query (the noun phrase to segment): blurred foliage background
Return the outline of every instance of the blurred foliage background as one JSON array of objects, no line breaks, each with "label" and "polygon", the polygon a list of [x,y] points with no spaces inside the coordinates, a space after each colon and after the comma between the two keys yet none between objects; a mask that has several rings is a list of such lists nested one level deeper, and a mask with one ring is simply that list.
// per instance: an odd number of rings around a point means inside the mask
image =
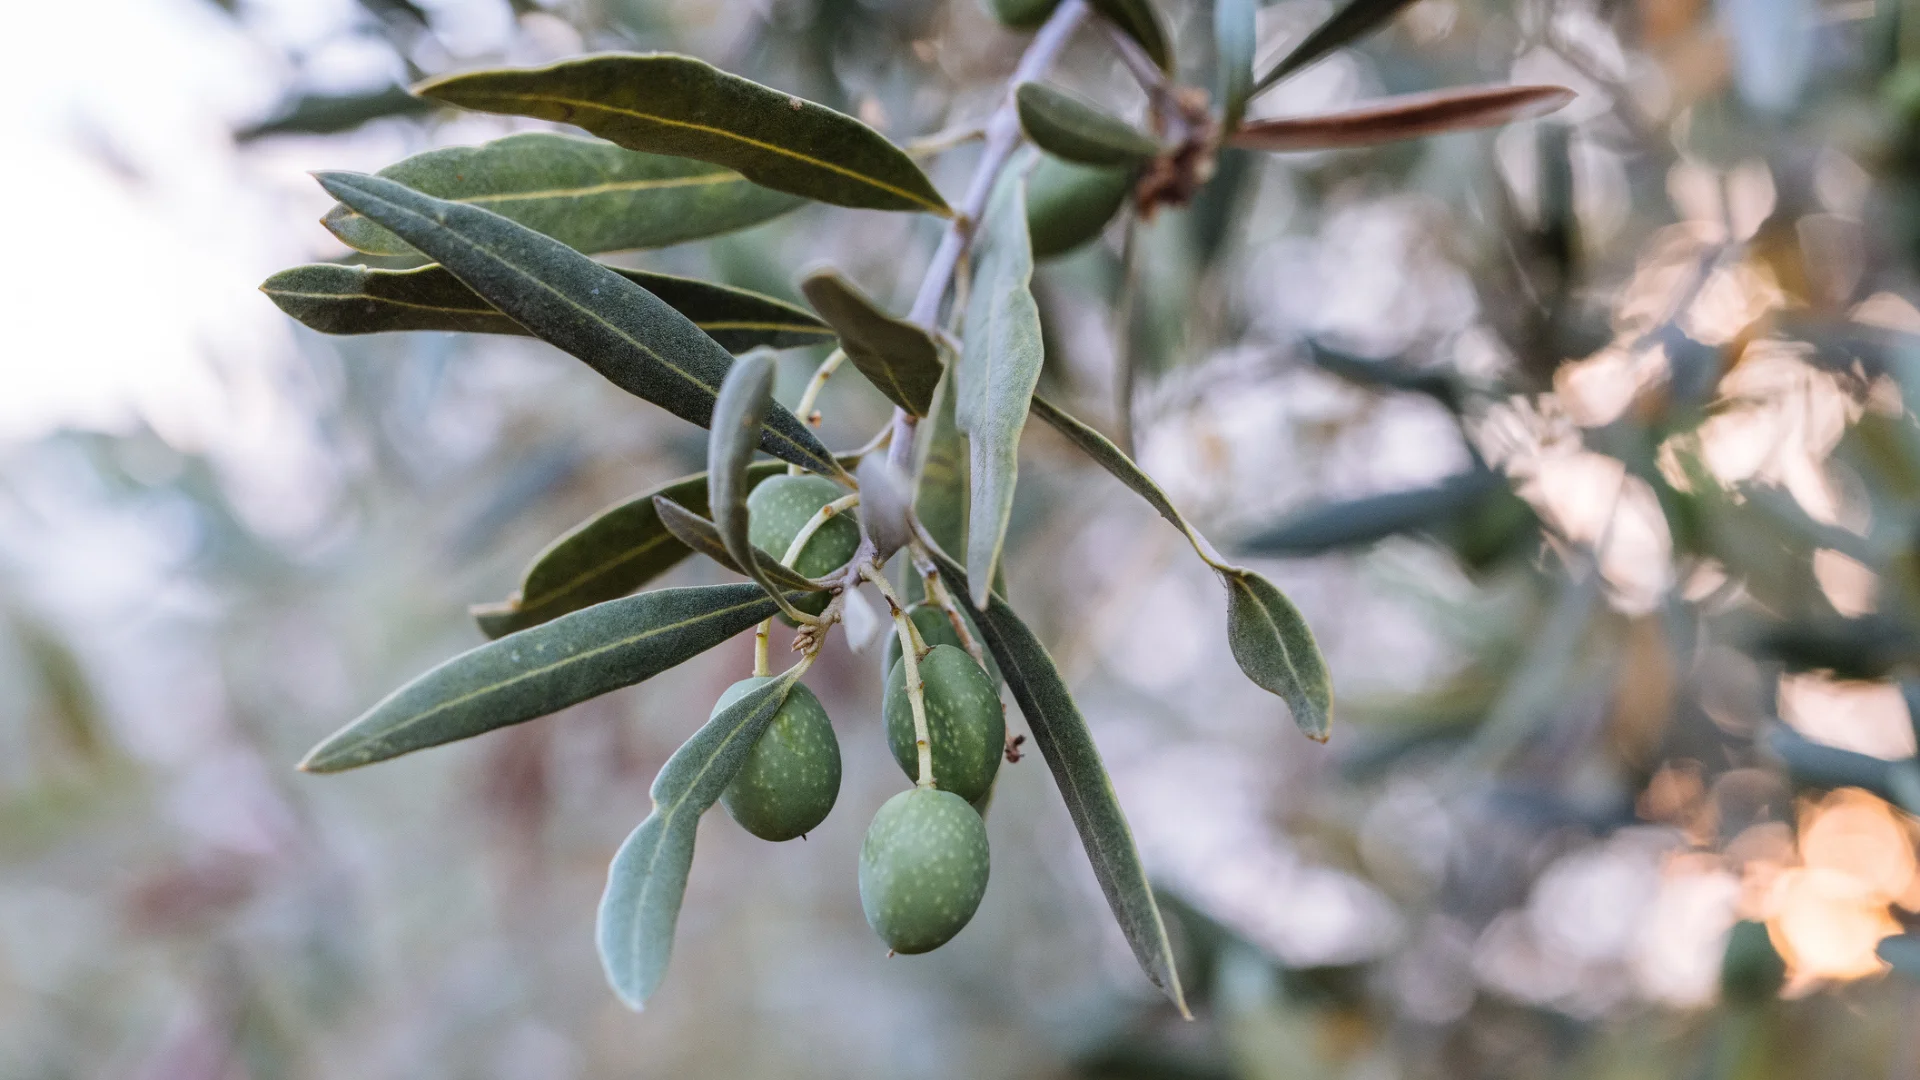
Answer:
[{"label": "blurred foliage background", "polygon": [[[833,713],[849,762],[839,811],[805,843],[765,847],[716,814],[705,824],[669,983],[646,1014],[629,1015],[602,985],[590,927],[608,856],[645,810],[652,773],[750,661],[746,639],[642,686],[452,749],[334,778],[292,772],[305,748],[412,674],[480,640],[464,607],[505,595],[528,555],[593,510],[700,465],[705,439],[537,342],[444,335],[324,339],[283,319],[250,286],[281,265],[347,255],[313,220],[329,203],[304,170],[362,168],[538,125],[428,110],[397,90],[424,74],[608,49],[675,49],[854,113],[901,141],[985,116],[1021,46],[970,0],[125,0],[16,8],[14,159],[0,190],[18,209],[0,350],[11,389],[0,407],[0,1075],[25,1078],[592,1077],[1746,1078],[1920,1075],[1920,998],[1875,952],[1916,918],[1920,635],[1920,308],[1920,5],[1911,0],[1420,0],[1385,30],[1257,101],[1257,115],[1310,113],[1390,93],[1478,82],[1562,82],[1581,98],[1547,121],[1360,152],[1226,156],[1201,198],[1040,268],[1050,393],[1136,444],[1141,462],[1215,539],[1287,587],[1321,636],[1340,695],[1332,744],[1312,746],[1230,663],[1213,585],[1150,511],[1043,428],[1030,432],[1010,552],[1010,593],[1075,682],[1172,916],[1197,1020],[1175,1018],[1135,971],[1039,763],[1008,768],[993,812],[994,880],[974,925],[937,954],[888,960],[861,920],[853,871],[861,823],[899,784],[879,731],[879,657],[832,645],[809,680]],[[934,223],[812,206],[749,232],[631,260],[793,297],[798,271],[827,259],[903,311]],[[1097,36],[1083,34],[1056,79],[1138,115],[1144,99]],[[845,376],[823,398],[829,445],[854,446],[887,415],[880,396]],[[1206,0],[1165,0],[1186,83],[1209,84],[1212,14]],[[1278,55],[1332,11],[1324,0],[1279,0],[1260,11],[1262,56]],[[792,402],[817,356],[784,360],[781,396]],[[971,149],[936,158],[937,180],[963,183]]]}]

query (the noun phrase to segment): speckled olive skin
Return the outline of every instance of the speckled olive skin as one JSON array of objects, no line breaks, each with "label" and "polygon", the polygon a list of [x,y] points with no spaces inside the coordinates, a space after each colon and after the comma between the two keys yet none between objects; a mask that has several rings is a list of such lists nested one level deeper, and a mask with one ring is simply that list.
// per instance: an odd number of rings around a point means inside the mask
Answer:
[{"label": "speckled olive skin", "polygon": [[[995,684],[964,650],[945,644],[934,646],[918,663],[924,690],[935,786],[972,802],[989,790],[1005,751],[1005,717]],[[892,754],[910,779],[918,779],[918,758],[912,710],[906,690],[904,661],[896,663],[888,676],[884,706],[885,725]]]},{"label": "speckled olive skin", "polygon": [[[936,605],[920,601],[908,607],[907,613],[927,645],[945,644],[964,649],[964,645],[946,613]],[[1003,681],[996,662],[985,650],[984,640],[969,614],[962,611],[961,615],[975,641],[981,644],[988,674],[997,686]],[[882,671],[883,675],[890,672],[901,654],[897,632],[888,636]]]},{"label": "speckled olive skin", "polygon": [[905,954],[924,953],[945,944],[969,922],[983,897],[989,878],[989,844],[981,816],[959,796],[935,789],[918,787],[890,798],[876,814],[864,840],[860,858],[859,886],[863,910],[871,927],[893,951]]},{"label": "speckled olive skin", "polygon": [[[780,561],[794,538],[820,508],[850,493],[826,477],[802,474],[773,476],[754,487],[747,497],[749,540],[755,547]],[[804,577],[817,578],[845,566],[858,549],[860,530],[851,510],[826,521],[812,536],[791,566]],[[812,615],[821,612],[829,601],[829,594],[821,593],[796,602],[796,606]]]},{"label": "speckled olive skin", "polygon": [[[741,768],[720,797],[733,819],[755,836],[771,841],[783,841],[801,836],[819,825],[834,806],[842,776],[841,752],[828,716],[815,695],[805,685],[795,685]],[[724,692],[712,710],[715,715],[770,678],[755,677],[736,682]]]}]

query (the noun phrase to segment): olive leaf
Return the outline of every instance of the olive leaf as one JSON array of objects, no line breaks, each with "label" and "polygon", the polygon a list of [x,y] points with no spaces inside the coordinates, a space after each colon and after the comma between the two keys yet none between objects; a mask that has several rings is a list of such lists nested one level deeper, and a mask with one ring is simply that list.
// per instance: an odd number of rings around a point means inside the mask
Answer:
[{"label": "olive leaf", "polygon": [[1214,28],[1218,73],[1216,83],[1217,96],[1222,108],[1221,131],[1230,133],[1238,128],[1244,116],[1246,105],[1254,90],[1254,66],[1257,48],[1256,16],[1261,0],[1214,0]]},{"label": "olive leaf", "polygon": [[392,86],[375,92],[340,95],[314,94],[300,96],[285,103],[270,117],[234,132],[235,141],[243,143],[274,135],[291,134],[333,134],[350,130],[375,119],[416,115],[431,111],[432,105],[419,99],[400,86]]},{"label": "olive leaf", "polygon": [[1307,507],[1248,537],[1235,546],[1245,553],[1274,556],[1306,556],[1374,543],[1394,535],[1433,528],[1458,518],[1495,492],[1508,490],[1505,478],[1494,470],[1482,468],[1448,477],[1434,485]]},{"label": "olive leaf", "polygon": [[932,556],[966,614],[972,618],[1005,679],[1066,804],[1098,880],[1123,933],[1147,977],[1186,1015],[1187,1007],[1162,918],[1125,817],[1087,725],[1054,662],[1034,634],[1003,600],[993,595],[985,605],[974,605],[966,573],[936,548]]},{"label": "olive leaf", "polygon": [[646,819],[630,834],[613,859],[597,918],[597,946],[609,982],[629,1008],[640,1010],[662,980],[670,957],[676,924],[692,861],[699,817],[718,800],[797,683],[799,668],[749,691],[708,721],[666,761],[650,788],[653,807]]},{"label": "olive leaf", "polygon": [[[333,334],[362,334],[393,331],[446,331],[527,335],[528,330],[493,306],[443,267],[432,265],[406,270],[387,270],[337,264],[313,264],[286,269],[267,279],[259,288],[284,312],[316,331]],[[742,352],[755,347],[792,348],[832,340],[833,330],[805,310],[763,294],[683,277],[624,268],[612,268],[615,273],[654,294],[731,352]]]},{"label": "olive leaf", "polygon": [[[362,174],[324,172],[317,177],[330,194],[388,228],[440,263],[469,287],[539,337],[587,362],[614,384],[702,427],[709,422],[715,397],[733,358],[693,323],[645,289],[561,243],[486,210],[425,196],[390,180]],[[762,433],[761,446],[777,458],[832,475],[839,467],[809,429],[783,408],[774,408]]]},{"label": "olive leaf", "polygon": [[308,772],[333,772],[358,767],[550,714],[571,705],[644,680],[713,647],[775,613],[776,605],[757,585],[739,584],[661,590],[603,603],[483,645],[444,662],[400,688],[312,750],[299,767]]},{"label": "olive leaf", "polygon": [[1228,624],[1230,649],[1244,674],[1257,685],[1285,700],[1297,727],[1310,738],[1323,742],[1329,738],[1332,708],[1331,677],[1304,617],[1272,583],[1253,571],[1225,562],[1205,537],[1187,522],[1163,491],[1126,454],[1097,431],[1036,395],[1032,401],[1031,412],[1067,437],[1186,536],[1195,553],[1218,573],[1228,592]]},{"label": "olive leaf", "polygon": [[800,288],[811,305],[839,335],[841,346],[857,369],[892,402],[916,416],[925,416],[944,367],[941,345],[924,328],[888,314],[832,268],[821,268],[805,276]]},{"label": "olive leaf", "polygon": [[1573,91],[1560,86],[1534,85],[1465,88],[1394,96],[1360,108],[1308,117],[1259,120],[1244,124],[1225,141],[1232,147],[1275,152],[1304,151],[1359,147],[1450,132],[1489,127],[1542,116],[1562,108],[1576,96]]},{"label": "olive leaf", "polygon": [[1912,758],[1896,761],[1812,742],[1783,723],[1768,724],[1765,740],[1766,748],[1785,765],[1788,776],[1797,788],[1824,790],[1846,787],[1860,788],[1905,809],[1909,813],[1920,813],[1920,762]]},{"label": "olive leaf", "polygon": [[1174,59],[1164,19],[1151,0],[1089,0],[1090,7],[1138,43],[1147,55],[1162,71],[1172,73]]},{"label": "olive leaf", "polygon": [[[475,606],[469,610],[488,638],[498,638],[586,607],[629,594],[679,564],[693,551],[665,528],[653,501],[657,495],[698,513],[707,510],[707,478],[704,472],[676,479],[606,509],[560,536],[534,557],[524,573],[520,587],[504,602]],[[760,462],[749,466],[746,479],[749,486],[786,470],[784,463]]]},{"label": "olive leaf", "polygon": [[[715,524],[664,496],[654,496],[653,502],[662,527],[688,548],[743,576],[750,576],[733,557]],[[809,592],[823,591],[824,586],[803,577],[790,568],[755,549],[754,555],[760,578],[786,589]]]},{"label": "olive leaf", "polygon": [[[732,170],[685,158],[636,152],[596,140],[547,132],[526,132],[471,147],[446,147],[408,157],[375,173],[423,193],[488,209],[585,253],[657,248],[733,232],[768,220],[805,204],[803,199],[756,185]],[[399,237],[345,205],[337,205],[322,218],[322,224],[350,248],[376,255],[415,255],[415,249]]]},{"label": "olive leaf", "polygon": [[955,552],[964,551],[968,518],[969,452],[966,437],[958,428],[955,416],[953,372],[951,368],[937,385],[927,418],[917,426],[914,468],[914,515],[939,547]]},{"label": "olive leaf", "polygon": [[973,283],[965,314],[962,354],[956,369],[956,420],[969,439],[971,480],[969,537],[966,552],[968,575],[976,584],[975,604],[984,604],[1001,555],[1017,480],[1019,440],[1043,362],[1043,344],[1038,308],[1030,290],[1032,263],[1026,219],[1023,170],[1015,167],[1002,176],[984,216]]},{"label": "olive leaf", "polygon": [[765,417],[772,406],[773,362],[765,353],[754,353],[739,359],[728,373],[716,402],[708,446],[709,504],[717,533],[733,561],[778,602],[785,615],[802,625],[810,620],[785,600],[765,568],[780,558],[763,559],[749,537],[748,490],[747,473]]},{"label": "olive leaf", "polygon": [[1150,136],[1077,95],[1042,83],[1026,82],[1016,87],[1015,100],[1020,123],[1028,138],[1042,150],[1067,161],[1096,166],[1137,166],[1158,155],[1161,146]]},{"label": "olive leaf", "polygon": [[1290,75],[1368,33],[1412,3],[1412,0],[1349,0],[1344,6],[1316,29],[1255,83],[1253,93],[1257,94]]},{"label": "olive leaf", "polygon": [[1032,30],[1044,23],[1061,0],[985,0],[992,13],[1002,24],[1014,29]]},{"label": "olive leaf", "polygon": [[628,149],[695,159],[730,168],[767,188],[846,207],[931,212],[950,217],[951,210],[923,172],[904,151],[855,118],[728,73],[688,56],[653,53],[597,55],[536,68],[481,71],[436,78],[414,88],[419,95],[474,110],[536,117],[577,126]]},{"label": "olive leaf", "polygon": [[1920,980],[1920,936],[1912,934],[1898,934],[1882,938],[1875,947],[1878,958],[1909,979]]},{"label": "olive leaf", "polygon": [[1045,259],[1065,254],[1096,238],[1121,208],[1134,187],[1134,168],[1082,166],[1043,153],[1028,175],[1026,196],[1027,224],[1034,258]]}]

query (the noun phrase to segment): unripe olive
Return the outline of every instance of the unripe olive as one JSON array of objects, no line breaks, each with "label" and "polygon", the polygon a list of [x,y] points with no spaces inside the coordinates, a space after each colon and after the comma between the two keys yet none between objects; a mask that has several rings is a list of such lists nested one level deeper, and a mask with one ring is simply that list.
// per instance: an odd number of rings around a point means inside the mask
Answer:
[{"label": "unripe olive", "polygon": [[[906,612],[927,645],[946,644],[965,650],[965,646],[945,611],[935,604],[921,602],[910,606]],[[1004,680],[993,657],[984,651],[984,641],[972,617],[963,610],[959,614],[974,641],[981,644],[987,672],[997,686]],[[901,655],[898,633],[888,635],[882,672],[890,672]]]},{"label": "unripe olive", "polygon": [[[1005,717],[994,682],[963,649],[944,644],[935,646],[917,662],[922,683],[932,759],[932,777],[934,785],[971,803],[990,789],[1005,750]],[[895,664],[888,676],[883,710],[889,743],[896,760],[911,779],[919,779],[917,742],[903,659]]]},{"label": "unripe olive", "polygon": [[[840,749],[827,714],[815,695],[806,686],[796,684],[721,796],[721,802],[736,822],[756,836],[773,842],[801,836],[820,825],[835,804],[842,774]],[[752,677],[735,683],[724,692],[712,711],[716,715],[749,691],[769,681],[769,677]]]},{"label": "unripe olive", "polygon": [[1124,203],[1133,186],[1134,171],[1127,167],[1101,167],[1078,165],[1043,153],[1029,175],[1026,197],[1028,225],[1033,255],[1042,259],[1066,253],[1095,238]]},{"label": "unripe olive", "polygon": [[946,943],[969,922],[984,895],[989,875],[989,847],[984,823],[975,809],[957,795],[931,788],[918,787],[890,798],[876,814],[863,842],[858,875],[862,907],[870,926],[893,951],[905,954],[925,953]]},{"label": "unripe olive", "polygon": [[[849,493],[832,480],[816,475],[777,475],[755,486],[747,498],[749,541],[777,561],[783,559],[796,536],[821,508]],[[790,566],[804,577],[817,578],[844,567],[856,552],[860,541],[859,528],[851,510],[830,518],[814,533]],[[816,615],[828,604],[829,593],[818,593],[795,603],[798,608]]]},{"label": "unripe olive", "polygon": [[1058,4],[1060,0],[985,0],[985,5],[993,16],[1004,25],[1014,29],[1033,29],[1042,24]]}]

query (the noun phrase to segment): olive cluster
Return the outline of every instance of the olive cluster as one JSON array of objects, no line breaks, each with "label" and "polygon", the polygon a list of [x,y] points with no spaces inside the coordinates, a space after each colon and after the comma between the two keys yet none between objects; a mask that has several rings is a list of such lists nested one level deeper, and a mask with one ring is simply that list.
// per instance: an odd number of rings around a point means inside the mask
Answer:
[{"label": "olive cluster", "polygon": [[[984,669],[965,645],[980,638],[964,617],[931,603],[917,603],[904,612],[915,646],[910,666],[896,634],[886,653],[884,724],[893,757],[916,786],[889,799],[878,811],[863,841],[858,878],[863,911],[874,930],[895,953],[922,953],[946,943],[969,922],[987,888],[990,850],[982,817],[1005,749],[1005,715],[1000,701],[998,669]],[[824,820],[836,801],[842,772],[839,745],[825,710],[810,689],[796,684],[720,800],[736,822],[763,840],[782,841],[805,835]],[[828,504],[846,494],[836,483],[818,475],[773,476],[753,489],[747,501],[750,541],[776,559],[785,558],[802,529]],[[853,513],[830,516],[803,543],[789,564],[804,576],[819,578],[844,567],[860,548],[860,530]],[[910,683],[917,680],[932,768],[922,777],[919,740]],[[768,677],[756,676],[731,685],[715,706],[715,715]],[[800,606],[816,615],[825,602],[822,596]]]}]

